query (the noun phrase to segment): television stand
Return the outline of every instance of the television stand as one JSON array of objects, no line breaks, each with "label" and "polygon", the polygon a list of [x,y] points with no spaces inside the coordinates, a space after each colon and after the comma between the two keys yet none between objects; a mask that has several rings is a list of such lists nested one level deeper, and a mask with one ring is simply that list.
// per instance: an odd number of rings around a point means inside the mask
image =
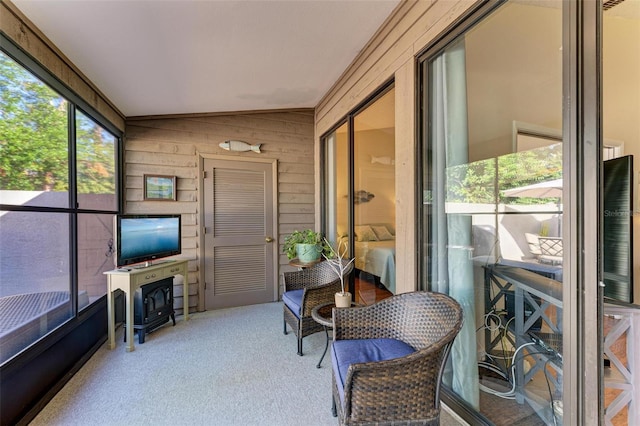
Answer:
[{"label": "television stand", "polygon": [[107,305],[108,311],[108,349],[114,349],[116,345],[115,338],[115,315],[114,311],[115,303],[114,290],[121,289],[125,295],[125,318],[127,326],[125,331],[126,335],[126,351],[130,352],[135,350],[133,336],[134,326],[134,295],[136,290],[144,285],[156,282],[177,275],[183,275],[183,312],[185,321],[189,319],[189,301],[187,260],[176,260],[168,262],[159,263],[140,269],[131,268],[115,270],[104,272],[108,279]]},{"label": "television stand", "polygon": [[173,262],[175,262],[175,260],[170,259],[168,260],[164,259],[166,260],[162,260],[148,261],[144,262],[144,264],[140,265],[139,268],[146,268],[152,266],[170,263]]}]

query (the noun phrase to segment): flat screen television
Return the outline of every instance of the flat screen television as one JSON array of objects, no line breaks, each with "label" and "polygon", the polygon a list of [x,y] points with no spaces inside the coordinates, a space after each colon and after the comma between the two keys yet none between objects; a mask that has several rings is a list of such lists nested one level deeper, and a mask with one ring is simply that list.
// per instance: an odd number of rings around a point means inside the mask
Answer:
[{"label": "flat screen television", "polygon": [[633,155],[628,155],[621,157],[604,161],[604,190],[603,200],[604,204],[603,233],[603,279],[605,286],[603,295],[607,298],[614,299],[629,303],[633,302],[633,190],[634,186],[633,169]]},{"label": "flat screen television", "polygon": [[116,254],[115,267],[120,267],[145,262],[148,266],[152,261],[181,253],[181,215],[118,215],[115,217],[114,232],[116,240]]}]

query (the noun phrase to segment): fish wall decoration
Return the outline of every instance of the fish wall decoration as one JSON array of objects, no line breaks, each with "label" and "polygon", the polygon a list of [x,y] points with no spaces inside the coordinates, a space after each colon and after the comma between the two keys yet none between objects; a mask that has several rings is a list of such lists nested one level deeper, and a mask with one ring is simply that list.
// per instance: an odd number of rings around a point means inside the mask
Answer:
[{"label": "fish wall decoration", "polygon": [[395,160],[387,156],[379,157],[371,156],[371,163],[373,164],[377,163],[385,165],[393,165],[395,164]]},{"label": "fish wall decoration", "polygon": [[359,190],[354,193],[354,204],[355,204],[365,203],[371,201],[375,196],[374,194],[369,192],[365,190]]},{"label": "fish wall decoration", "polygon": [[261,153],[260,146],[263,144],[258,144],[252,145],[242,141],[234,140],[227,140],[227,141],[220,143],[219,146],[224,149],[230,151],[237,152],[241,152],[252,151],[256,153]]}]

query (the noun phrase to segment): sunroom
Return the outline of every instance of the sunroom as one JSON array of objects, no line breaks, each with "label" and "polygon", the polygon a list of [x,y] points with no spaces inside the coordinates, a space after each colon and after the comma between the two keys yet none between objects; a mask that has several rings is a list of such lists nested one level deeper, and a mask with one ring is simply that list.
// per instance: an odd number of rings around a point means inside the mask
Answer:
[{"label": "sunroom", "polygon": [[[282,272],[295,270],[281,250],[284,237],[296,229],[312,227],[356,257],[356,279],[388,295],[426,289],[452,295],[465,308],[465,325],[455,343],[444,378],[443,400],[469,424],[510,424],[527,417],[543,424],[633,424],[640,420],[632,390],[639,380],[634,368],[632,333],[637,333],[636,236],[638,169],[634,156],[640,153],[640,1],[507,1],[363,2],[359,7],[351,2],[116,2],[112,3],[3,1],[0,25],[3,109],[0,220],[1,297],[16,299],[29,292],[33,303],[51,311],[31,329],[35,336],[1,360],[2,424],[31,417],[92,354],[104,348],[107,332],[106,271],[113,269],[113,216],[171,214],[181,217],[181,257],[188,260],[188,274],[173,285],[178,319],[185,304],[191,313],[280,300]],[[288,56],[279,45],[262,45],[253,36],[276,25],[283,9],[314,17],[327,34],[340,7],[372,24],[344,57],[331,57],[334,78],[273,84],[270,94],[252,90],[251,80]],[[229,232],[238,224],[251,229],[251,217],[241,208],[216,210],[219,205],[245,204],[256,195],[238,190],[258,174],[269,184],[260,190],[265,200],[260,238],[248,251],[217,237],[213,217],[229,216]],[[196,77],[222,78],[222,71],[243,77],[236,104],[176,106],[202,99]],[[248,20],[218,38],[196,39],[169,55],[162,45],[171,41],[173,29],[194,35],[216,16],[234,16],[240,9]],[[229,63],[210,68],[200,60],[213,43],[248,50],[247,43],[260,46],[248,68]],[[163,15],[176,19],[153,34],[135,30],[128,49],[86,49],[120,28],[133,29],[143,21],[162,24]],[[180,64],[181,75],[164,74],[163,65],[152,66],[118,86],[110,86],[109,71],[153,59]],[[159,75],[168,87],[181,80],[182,92],[161,96],[158,86],[146,95],[152,106],[141,107],[133,96]],[[19,127],[31,144],[25,156],[6,143]],[[147,189],[158,181],[170,183],[171,196],[154,196]],[[240,141],[260,149],[226,150],[226,141]],[[286,65],[304,70],[305,57],[299,51]],[[87,51],[107,61],[93,69]],[[363,291],[355,296],[371,303],[376,293]],[[41,116],[18,115],[39,104]],[[338,21],[344,38],[349,41],[349,24]],[[238,289],[237,274],[253,277]],[[240,259],[238,255],[261,256],[260,263]],[[296,31],[312,33],[313,28],[297,22]],[[68,6],[83,19],[67,19]],[[10,173],[21,157],[20,173]],[[182,14],[193,8],[199,19]]]}]

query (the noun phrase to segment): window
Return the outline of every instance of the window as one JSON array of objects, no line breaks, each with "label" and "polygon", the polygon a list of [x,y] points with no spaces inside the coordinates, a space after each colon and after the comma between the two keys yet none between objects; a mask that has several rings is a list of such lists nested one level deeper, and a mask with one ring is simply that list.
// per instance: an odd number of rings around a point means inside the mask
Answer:
[{"label": "window", "polygon": [[0,52],[1,80],[0,92],[1,110],[0,130],[2,137],[1,154],[0,190],[3,191],[2,204],[20,205],[34,207],[69,208],[69,169],[68,114],[69,104],[65,99],[26,70],[4,53]]},{"label": "window", "polygon": [[78,207],[82,209],[105,210],[117,210],[116,186],[116,150],[117,138],[82,112],[76,109],[76,164]]},{"label": "window", "polygon": [[[0,344],[2,348],[0,364],[4,363],[73,317],[106,292],[106,279],[102,272],[113,268],[112,251],[112,220],[118,209],[116,164],[119,133],[107,123],[99,124],[86,105],[79,109],[80,100],[19,51],[7,44],[9,50],[0,52],[0,227]],[[29,71],[14,58],[29,65]]]}]

